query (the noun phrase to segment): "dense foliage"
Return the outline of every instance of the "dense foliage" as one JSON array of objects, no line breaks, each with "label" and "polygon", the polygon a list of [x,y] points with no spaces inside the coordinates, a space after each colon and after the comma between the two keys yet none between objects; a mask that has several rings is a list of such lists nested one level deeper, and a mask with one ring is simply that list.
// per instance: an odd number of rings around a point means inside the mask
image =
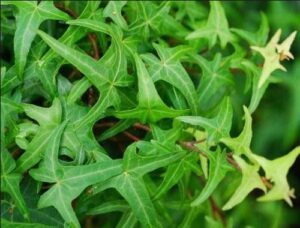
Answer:
[{"label": "dense foliage", "polygon": [[[1,1],[1,107],[1,226],[6,227],[198,227],[239,227],[247,225],[273,227],[295,224],[297,209],[290,209],[297,192],[287,178],[290,170],[300,153],[299,139],[300,135],[300,97],[299,64],[287,64],[287,60],[294,60],[293,48],[300,50],[293,42],[298,39],[294,30],[299,25],[294,14],[279,3],[272,3],[275,12],[266,14],[254,10],[247,21],[239,10],[248,7],[242,3],[159,1],[86,1]],[[288,12],[284,26],[271,17],[278,9],[281,13]],[[279,210],[283,215],[290,213],[291,217],[273,217]],[[282,96],[284,105],[276,102]],[[257,9],[254,3],[248,10]]]}]

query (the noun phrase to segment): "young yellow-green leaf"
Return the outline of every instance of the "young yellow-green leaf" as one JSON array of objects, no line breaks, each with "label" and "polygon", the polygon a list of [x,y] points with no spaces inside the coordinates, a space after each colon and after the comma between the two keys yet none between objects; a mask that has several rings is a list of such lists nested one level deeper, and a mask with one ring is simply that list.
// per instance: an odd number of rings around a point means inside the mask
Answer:
[{"label": "young yellow-green leaf", "polygon": [[255,111],[259,104],[264,94],[270,83],[270,80],[268,80],[260,87],[258,86],[260,79],[261,69],[252,62],[251,62],[247,60],[243,60],[241,63],[242,67],[245,71],[249,78],[250,77],[251,77],[252,83],[252,91],[250,103],[248,108],[250,113],[252,113]]},{"label": "young yellow-green leaf", "polygon": [[281,29],[279,29],[274,35],[269,42],[266,47],[260,47],[252,46],[251,48],[256,51],[260,53],[264,58],[265,60],[260,78],[258,85],[258,87],[262,87],[263,83],[264,84],[271,74],[271,73],[277,69],[282,69],[280,70],[286,71],[285,67],[283,67],[279,62],[285,59],[293,58],[293,56],[290,52],[290,48],[293,41],[296,35],[296,32],[293,32],[282,44],[278,44],[280,37],[281,33]]},{"label": "young yellow-green leaf", "polygon": [[[200,194],[196,197],[191,204],[192,208],[198,206],[210,197],[213,192],[229,171],[233,171],[233,167],[229,165],[226,159],[226,153],[220,151],[220,150],[219,146],[216,151],[213,151],[205,150],[205,152],[209,159],[209,173],[207,182],[204,187]],[[202,149],[203,150],[202,146],[200,149]]]},{"label": "young yellow-green leaf", "polygon": [[61,11],[54,6],[52,1],[44,1],[39,4],[35,1],[4,1],[4,3],[16,5],[19,11],[17,18],[17,27],[16,32],[14,38],[14,44],[15,60],[17,71],[19,78],[22,78],[23,73],[26,63],[28,53],[37,30],[42,22],[49,19],[54,20],[67,20],[70,18],[65,12]]},{"label": "young yellow-green leaf", "polygon": [[228,22],[223,8],[221,2],[217,1],[211,1],[210,4],[211,7],[207,22],[205,26],[196,30],[188,35],[185,39],[193,39],[206,38],[208,41],[210,50],[216,43],[217,41],[217,38],[219,38],[222,49],[226,47],[227,43],[233,41],[233,36],[230,31],[229,28]]},{"label": "young yellow-green leaf", "polygon": [[15,169],[16,165],[14,160],[11,155],[7,150],[3,150],[1,145],[1,192],[5,192],[9,194],[12,198],[13,199],[15,204],[20,211],[23,217],[27,220],[31,219],[30,218],[29,212],[22,195],[19,188],[20,181],[21,183],[22,175],[19,173],[15,172]]},{"label": "young yellow-green leaf", "polygon": [[152,122],[156,122],[161,119],[166,118],[173,118],[181,115],[187,112],[187,110],[176,110],[172,109],[165,105],[158,94],[153,82],[147,71],[144,64],[138,55],[134,55],[137,72],[138,80],[138,90],[139,88],[138,97],[138,102],[139,102],[137,107],[131,110],[119,111],[114,113],[114,116],[121,119],[126,118],[133,119],[137,119],[144,123],[147,121]]},{"label": "young yellow-green leaf", "polygon": [[254,189],[260,189],[266,192],[266,188],[260,177],[258,173],[259,167],[256,163],[256,165],[250,165],[245,162],[242,158],[234,154],[234,158],[237,163],[241,169],[242,173],[242,180],[239,186],[235,191],[234,193],[225,205],[223,206],[222,210],[228,210],[232,208],[243,201],[250,192]]},{"label": "young yellow-green leaf", "polygon": [[295,198],[294,189],[291,189],[288,183],[287,179],[287,175],[290,168],[292,166],[296,159],[300,154],[300,147],[298,146],[287,154],[281,157],[277,158],[273,160],[269,160],[263,157],[251,153],[251,157],[256,160],[258,164],[262,167],[265,173],[267,178],[271,180],[274,184],[271,190],[267,192],[267,194],[258,198],[259,201],[266,201],[279,200],[284,199],[292,207],[292,203],[291,198]]},{"label": "young yellow-green leaf", "polygon": [[277,44],[276,47],[277,52],[280,54],[280,60],[284,60],[285,59],[289,60],[290,59],[294,59],[294,57],[290,51],[291,46],[296,36],[297,32],[298,31],[293,31],[295,32],[291,33],[289,37],[284,40],[281,44]]},{"label": "young yellow-green leaf", "polygon": [[230,132],[233,112],[232,110],[232,106],[229,98],[226,98],[220,105],[219,111],[215,117],[213,118],[207,118],[199,116],[185,116],[177,117],[180,121],[193,125],[202,127],[206,130],[208,137],[207,141],[209,145],[215,145],[221,138],[228,137]]},{"label": "young yellow-green leaf", "polygon": [[238,137],[232,138],[230,137],[226,138],[222,138],[220,141],[222,142],[230,148],[235,154],[239,155],[244,154],[246,155],[251,152],[250,147],[252,136],[252,119],[248,109],[246,108],[248,107],[243,106],[244,111],[245,115],[244,114],[245,122],[244,127],[242,131]]},{"label": "young yellow-green leaf", "polygon": [[193,114],[198,114],[198,109],[197,96],[195,88],[192,81],[187,73],[179,61],[180,57],[190,51],[191,51],[191,47],[185,46],[178,46],[175,48],[164,48],[157,44],[152,44],[156,50],[158,54],[160,59],[156,58],[153,54],[146,54],[141,56],[146,62],[149,66],[149,72],[154,82],[161,80],[165,81],[169,83],[180,91],[186,99],[190,106],[190,108]]}]

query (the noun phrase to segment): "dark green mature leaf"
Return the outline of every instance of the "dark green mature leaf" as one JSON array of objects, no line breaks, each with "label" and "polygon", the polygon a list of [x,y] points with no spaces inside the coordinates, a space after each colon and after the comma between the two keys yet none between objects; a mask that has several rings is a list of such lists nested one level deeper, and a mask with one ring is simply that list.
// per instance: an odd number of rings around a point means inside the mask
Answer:
[{"label": "dark green mature leaf", "polygon": [[[274,5],[281,16],[278,4],[263,4],[263,12],[259,18],[260,3],[250,5],[242,2],[232,4],[173,1],[152,2],[142,1],[7,1],[1,1],[1,111],[1,224],[5,227],[148,227],[229,227],[246,225],[256,227],[262,225],[257,219],[256,207],[260,207],[259,214],[264,220],[265,226],[293,227],[296,211],[280,206],[280,213],[287,216],[275,216],[279,204],[258,205],[252,203],[252,197],[246,197],[254,189],[269,190],[257,200],[262,201],[284,200],[291,206],[294,193],[287,180],[288,171],[295,174],[291,167],[299,155],[299,147],[284,156],[279,155],[279,151],[287,151],[297,144],[299,111],[297,70],[292,71],[289,77],[273,74],[274,69],[282,68],[282,61],[296,57],[299,46],[297,42],[291,46],[296,36],[296,31],[279,44],[280,29],[265,48],[269,27],[276,28],[275,18],[269,19],[269,12],[274,13]],[[293,18],[293,23],[281,26],[285,32],[294,30],[297,25],[293,10],[283,19]],[[221,213],[219,204],[228,201],[222,209],[233,209],[230,213]],[[262,54],[266,63],[261,65],[262,57],[249,52],[250,48]],[[247,28],[256,30],[258,20],[262,22],[257,32],[246,32]],[[264,157],[266,150],[273,161]],[[296,187],[295,176],[290,175]],[[250,150],[259,150],[259,155]],[[284,128],[279,124],[287,122]],[[234,169],[232,175],[226,174]]]},{"label": "dark green mature leaf", "polygon": [[116,112],[114,115],[119,118],[124,118],[137,119],[144,123],[147,121],[151,122],[155,122],[161,119],[166,118],[173,118],[182,115],[188,111],[184,110],[175,110],[170,108],[165,105],[158,94],[153,82],[147,71],[144,64],[138,55],[134,55],[137,71],[138,81],[138,85],[139,89],[138,98],[139,104],[135,109],[123,111]]},{"label": "dark green mature leaf", "polygon": [[160,45],[154,44],[153,45],[157,52],[159,56],[160,60],[155,57],[154,55],[150,54],[142,55],[142,58],[148,63],[149,67],[149,72],[154,82],[161,80],[165,81],[169,83],[178,89],[185,97],[190,106],[190,108],[194,114],[198,114],[198,108],[197,97],[195,89],[193,83],[183,67],[179,61],[180,57],[190,51],[191,51],[191,47],[178,46],[175,48],[169,49],[171,48],[162,48]]},{"label": "dark green mature leaf", "polygon": [[1,226],[4,227],[8,227],[25,228],[54,228],[54,226],[50,226],[38,223],[32,223],[16,222],[12,222],[1,218]]},{"label": "dark green mature leaf", "polygon": [[[149,37],[150,36],[152,31],[157,32],[163,32],[162,29],[162,23],[164,23],[163,19],[165,15],[169,13],[170,7],[169,8],[170,2],[162,2],[160,6],[155,5],[153,2],[149,2],[141,3],[143,2],[138,2],[135,4],[131,4],[133,3],[129,2],[130,6],[133,8],[132,10],[135,16],[134,21],[130,26],[129,28],[129,32],[131,32],[139,36],[142,36],[144,39]],[[142,13],[137,13],[137,12],[141,12]]]},{"label": "dark green mature leaf", "polygon": [[[136,218],[144,225],[152,227],[156,227],[158,224],[158,216],[151,201],[150,196],[143,180],[143,175],[159,168],[166,166],[175,161],[181,158],[185,154],[181,153],[164,153],[160,155],[145,156],[141,156],[136,153],[137,145],[132,143],[126,150],[124,159],[123,164],[123,172],[119,175],[105,182],[94,186],[94,194],[102,191],[108,188],[114,188],[124,197],[131,207]],[[168,150],[168,149],[154,142],[153,146],[158,150]]]},{"label": "dark green mature leaf", "polygon": [[192,57],[201,68],[203,73],[200,83],[199,87],[197,88],[199,95],[200,110],[201,109],[205,111],[215,106],[222,98],[227,91],[229,86],[233,85],[232,77],[228,69],[224,63],[220,54],[218,53],[211,62],[208,61],[204,58],[199,55],[192,55]]},{"label": "dark green mature leaf", "polygon": [[263,13],[261,13],[261,23],[259,28],[256,32],[256,33],[246,31],[246,30],[239,29],[233,28],[230,30],[237,34],[244,39],[251,45],[258,45],[260,46],[265,44],[266,43],[269,31],[269,26],[267,18],[265,14]]},{"label": "dark green mature leaf", "polygon": [[49,143],[52,143],[50,139],[50,135],[53,130],[56,126],[60,124],[62,112],[60,100],[56,99],[53,102],[52,106],[48,108],[44,108],[29,104],[23,104],[24,111],[28,116],[38,122],[40,126],[37,131],[35,136],[29,144],[25,152],[17,161],[17,172],[23,172],[27,170],[39,162],[42,156],[45,149]]},{"label": "dark green mature leaf", "polygon": [[157,190],[153,199],[154,200],[159,198],[164,194],[176,184],[180,181],[179,180],[183,177],[183,175],[189,172],[195,167],[196,167],[196,173],[198,173],[197,170],[197,159],[198,155],[196,153],[194,154],[189,154],[184,157],[178,162],[169,166],[168,167],[166,173],[165,172],[163,181]]},{"label": "dark green mature leaf", "polygon": [[117,211],[125,211],[129,210],[129,207],[125,200],[118,200],[113,202],[111,201],[98,206],[93,208],[89,210],[88,210],[87,214],[92,215],[105,213]]},{"label": "dark green mature leaf", "polygon": [[222,49],[226,47],[227,43],[233,41],[233,36],[230,31],[223,7],[222,6],[220,2],[216,1],[213,1],[209,3],[211,7],[207,22],[205,26],[193,32],[186,37],[186,39],[192,39],[205,38],[207,39],[209,44],[209,48],[211,48],[216,44],[217,40],[217,38],[219,38]]},{"label": "dark green mature leaf", "polygon": [[3,151],[1,147],[1,192],[6,192],[11,195],[16,205],[22,214],[25,219],[28,220],[30,219],[30,216],[22,195],[19,188],[19,184],[22,178],[21,174],[15,172],[15,169],[16,165],[14,160],[8,151],[4,150]]},{"label": "dark green mature leaf", "polygon": [[105,180],[121,172],[121,167],[119,162],[110,160],[102,164],[95,163],[90,165],[65,167],[60,164],[58,158],[58,152],[60,145],[61,137],[66,124],[62,124],[56,128],[50,136],[54,146],[48,145],[43,162],[38,169],[33,169],[30,171],[30,175],[37,180],[50,183],[56,183],[47,192],[42,195],[38,204],[40,208],[54,206],[69,225],[79,227],[79,223],[71,206],[71,202],[75,198],[88,186]]},{"label": "dark green mature leaf", "polygon": [[42,2],[38,4],[34,1],[5,1],[1,4],[13,4],[17,6],[19,10],[17,20],[17,27],[15,35],[14,45],[15,57],[17,72],[20,79],[23,74],[24,68],[26,64],[26,59],[32,42],[36,34],[36,32],[42,22],[49,19],[54,20],[68,20],[70,17],[65,13],[59,10],[54,6],[52,2],[48,1]]},{"label": "dark green mature leaf", "polygon": [[120,1],[114,2],[116,1],[112,1],[108,3],[103,12],[104,16],[107,17],[111,18],[113,21],[123,29],[125,30],[129,28],[128,27],[126,20],[122,17],[121,11],[124,6],[125,6],[126,2],[127,1]]},{"label": "dark green mature leaf", "polygon": [[199,116],[185,116],[177,117],[180,121],[194,125],[203,127],[207,131],[208,137],[207,141],[209,145],[210,144],[215,145],[220,139],[229,135],[229,132],[231,127],[232,117],[233,113],[231,103],[229,98],[226,98],[222,103],[218,113],[217,114],[214,118],[207,118]]},{"label": "dark green mature leaf", "polygon": [[210,151],[206,151],[206,155],[208,156],[209,160],[209,173],[207,182],[201,193],[191,204],[192,207],[198,206],[203,202],[208,199],[208,198],[216,188],[226,175],[226,173],[233,170],[232,166],[230,166],[227,162],[225,153],[220,151],[219,147],[216,151],[212,152]]}]

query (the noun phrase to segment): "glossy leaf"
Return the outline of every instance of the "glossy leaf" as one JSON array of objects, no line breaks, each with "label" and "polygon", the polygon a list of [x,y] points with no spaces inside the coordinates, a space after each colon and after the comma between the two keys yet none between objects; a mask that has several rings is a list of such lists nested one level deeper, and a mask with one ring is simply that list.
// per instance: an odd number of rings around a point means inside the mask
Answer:
[{"label": "glossy leaf", "polygon": [[187,112],[186,110],[176,110],[172,109],[165,105],[158,94],[153,82],[147,71],[144,64],[138,55],[135,55],[135,62],[137,70],[138,81],[138,85],[139,89],[138,98],[139,104],[135,109],[116,112],[114,115],[119,118],[124,118],[137,119],[143,122],[149,121],[151,122],[155,122],[161,119],[166,118],[173,118],[181,115]]},{"label": "glossy leaf", "polygon": [[300,154],[300,147],[297,147],[287,154],[281,157],[277,158],[273,160],[269,160],[265,158],[258,155],[252,154],[251,158],[252,157],[257,161],[259,165],[261,165],[265,173],[267,178],[274,182],[274,185],[270,191],[265,195],[258,198],[259,201],[263,201],[278,200],[284,199],[291,207],[292,205],[291,198],[295,198],[294,189],[291,189],[288,183],[287,179],[287,175],[289,170],[297,158]]},{"label": "glossy leaf", "polygon": [[204,187],[200,194],[196,197],[191,204],[192,208],[198,206],[206,200],[208,199],[208,198],[213,192],[226,175],[226,173],[233,170],[233,169],[227,162],[225,153],[220,151],[219,147],[216,151],[212,152],[210,151],[206,151],[206,155],[208,156],[209,160],[209,172],[207,182]]},{"label": "glossy leaf", "polygon": [[196,98],[197,97],[195,89],[193,83],[179,61],[180,57],[189,51],[191,51],[191,47],[181,47],[179,46],[175,48],[171,49],[167,48],[163,48],[156,44],[152,44],[156,50],[158,54],[160,59],[158,59],[153,55],[143,55],[142,57],[149,65],[149,72],[154,82],[161,80],[165,81],[169,83],[178,89],[185,97],[190,106],[190,108],[194,114],[198,114],[198,104]]},{"label": "glossy leaf", "polygon": [[244,199],[252,190],[257,188],[262,190],[266,193],[266,187],[263,183],[258,173],[259,166],[257,165],[250,165],[246,163],[243,159],[235,155],[234,158],[237,163],[241,169],[242,173],[242,180],[239,186],[231,197],[228,201],[223,207],[224,208],[221,209],[226,210],[230,209],[244,200]]},{"label": "glossy leaf", "polygon": [[16,63],[17,72],[19,77],[21,78],[26,64],[26,59],[32,42],[36,34],[36,31],[39,27],[42,22],[49,19],[54,20],[68,20],[69,16],[65,13],[59,10],[54,6],[52,2],[48,1],[38,4],[34,1],[24,1],[20,2],[16,1],[5,1],[4,3],[16,5],[19,11],[19,15],[17,19],[17,26],[14,43],[14,48]]},{"label": "glossy leaf", "polygon": [[186,38],[187,39],[194,39],[205,38],[207,39],[209,44],[209,48],[212,48],[216,43],[218,37],[222,48],[225,48],[228,42],[231,42],[233,39],[233,35],[231,34],[224,10],[221,3],[217,1],[213,1],[209,3],[211,7],[207,22],[205,26],[189,34]]},{"label": "glossy leaf", "polygon": [[252,137],[252,119],[248,109],[244,106],[243,108],[244,110],[245,116],[245,122],[244,127],[242,131],[238,137],[234,138],[222,138],[221,141],[222,142],[226,144],[235,154],[239,155],[243,154],[247,155],[250,151],[251,153],[250,146],[250,145]]},{"label": "glossy leaf", "polygon": [[22,178],[20,173],[15,172],[15,169],[16,165],[14,160],[9,152],[5,150],[3,151],[1,148],[1,192],[5,192],[11,195],[16,205],[26,220],[29,220],[30,218],[29,212],[26,206],[22,195],[21,194],[19,187],[20,182]]},{"label": "glossy leaf", "polygon": [[213,118],[207,118],[199,116],[183,116],[176,118],[181,121],[195,126],[199,126],[204,128],[207,132],[208,136],[207,140],[209,144],[216,144],[220,139],[229,135],[229,132],[231,127],[232,115],[233,115],[230,100],[229,98],[226,98],[222,103],[217,115]]}]

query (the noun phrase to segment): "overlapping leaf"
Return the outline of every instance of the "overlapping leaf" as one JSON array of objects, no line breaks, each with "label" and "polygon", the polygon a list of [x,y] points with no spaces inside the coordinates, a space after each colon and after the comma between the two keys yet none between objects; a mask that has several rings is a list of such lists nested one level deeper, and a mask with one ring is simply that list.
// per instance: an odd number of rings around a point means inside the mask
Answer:
[{"label": "overlapping leaf", "polygon": [[267,178],[274,182],[274,185],[270,191],[265,195],[257,199],[260,201],[279,200],[284,199],[292,207],[292,203],[291,198],[295,198],[294,189],[291,189],[288,183],[287,179],[287,175],[289,170],[297,158],[300,154],[300,147],[297,147],[287,154],[281,157],[277,158],[273,160],[269,160],[265,158],[258,155],[252,154],[252,156],[262,167],[265,172]]},{"label": "overlapping leaf", "polygon": [[[119,175],[108,180],[104,183],[94,186],[94,193],[100,192],[108,188],[115,188],[126,200],[131,207],[135,216],[143,225],[147,226],[154,227],[158,226],[158,216],[152,203],[148,192],[144,182],[143,177],[145,174],[157,169],[168,165],[183,157],[184,153],[173,153],[167,152],[160,155],[145,156],[141,156],[136,153],[137,146],[134,143],[127,148],[123,162],[123,172]],[[164,150],[168,151],[168,149],[154,142],[153,146],[158,150]]]},{"label": "overlapping leaf", "polygon": [[207,118],[199,116],[183,116],[176,118],[183,122],[188,123],[192,125],[203,127],[207,131],[208,139],[207,138],[208,144],[216,144],[220,139],[229,135],[229,132],[231,128],[232,117],[233,113],[231,103],[229,98],[226,98],[222,103],[218,113],[217,114],[214,118]]},{"label": "overlapping leaf", "polygon": [[258,173],[259,166],[257,164],[255,165],[250,165],[246,163],[243,159],[235,155],[234,158],[237,163],[241,169],[242,173],[242,180],[239,186],[226,204],[224,205],[222,209],[226,210],[230,209],[244,200],[244,199],[253,189],[258,188],[264,191],[265,192],[266,191],[266,187],[263,183]]},{"label": "overlapping leaf", "polygon": [[[226,173],[233,170],[232,166],[230,166],[227,162],[225,153],[220,151],[219,147],[217,150],[213,152],[208,150],[204,150],[209,159],[209,172],[207,182],[199,195],[193,201],[191,204],[192,207],[198,206],[210,197],[210,196],[216,188],[226,175]],[[199,148],[203,150],[205,148]]]},{"label": "overlapping leaf", "polygon": [[233,80],[228,68],[228,64],[225,64],[223,60],[222,61],[222,57],[219,53],[215,55],[214,60],[209,61],[199,55],[191,55],[192,60],[201,67],[202,71],[202,76],[198,89],[197,87],[198,96],[198,100],[201,110],[206,111],[215,106],[223,97],[227,92],[228,88],[233,85]]},{"label": "overlapping leaf", "polygon": [[138,81],[138,85],[139,89],[138,98],[139,104],[135,109],[116,112],[114,115],[119,118],[139,119],[142,122],[150,121],[148,122],[155,122],[161,119],[166,118],[173,118],[182,115],[188,111],[184,110],[176,110],[172,109],[165,105],[158,94],[153,82],[147,71],[144,64],[138,55],[135,55],[135,62],[137,70]]},{"label": "overlapping leaf", "polygon": [[229,29],[229,27],[224,10],[220,2],[216,1],[213,1],[209,3],[211,7],[207,22],[205,26],[196,30],[188,35],[185,39],[194,39],[205,38],[207,39],[209,44],[209,48],[212,48],[216,43],[218,37],[222,48],[226,47],[227,43],[233,41],[234,38]]},{"label": "overlapping leaf", "polygon": [[20,182],[22,178],[21,174],[16,172],[15,173],[15,169],[16,165],[14,160],[7,150],[3,150],[1,145],[1,191],[4,192],[8,193],[13,199],[16,205],[26,220],[29,220],[30,218],[29,212],[26,206],[22,195],[21,194],[19,187]]},{"label": "overlapping leaf", "polygon": [[251,141],[252,137],[252,119],[250,114],[247,108],[244,105],[243,110],[244,108],[245,118],[245,122],[244,127],[242,131],[238,137],[234,138],[222,138],[221,141],[222,142],[226,144],[234,153],[238,154],[238,155],[251,153],[250,146]]},{"label": "overlapping leaf", "polygon": [[36,34],[36,31],[39,27],[42,22],[49,19],[56,20],[68,20],[69,16],[65,13],[59,10],[54,6],[52,2],[48,1],[42,2],[38,5],[36,1],[5,1],[1,4],[13,4],[17,6],[19,10],[17,20],[17,25],[16,32],[14,38],[14,46],[16,65],[18,76],[21,78],[23,74],[24,68],[26,64],[26,59],[32,42]]},{"label": "overlapping leaf", "polygon": [[184,95],[186,99],[189,104],[193,114],[197,114],[199,109],[196,97],[197,97],[195,89],[192,81],[187,73],[180,63],[179,60],[181,56],[189,51],[191,51],[191,47],[182,47],[178,46],[175,48],[170,49],[168,48],[163,48],[157,44],[153,44],[153,45],[157,52],[159,56],[160,60],[153,55],[149,54],[141,56],[149,65],[149,72],[154,82],[161,80],[165,81],[169,83],[175,87]]}]

